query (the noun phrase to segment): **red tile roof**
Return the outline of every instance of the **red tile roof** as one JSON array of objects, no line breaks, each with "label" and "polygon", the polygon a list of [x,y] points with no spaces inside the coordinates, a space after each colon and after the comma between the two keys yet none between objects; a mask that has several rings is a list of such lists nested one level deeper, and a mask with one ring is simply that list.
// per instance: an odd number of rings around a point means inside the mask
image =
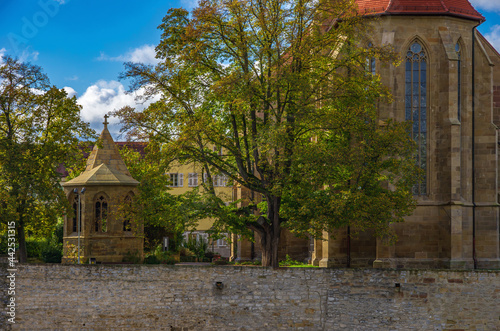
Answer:
[{"label": "red tile roof", "polygon": [[356,0],[360,13],[367,15],[445,15],[456,16],[484,22],[485,18],[480,13],[475,10],[468,0]]}]

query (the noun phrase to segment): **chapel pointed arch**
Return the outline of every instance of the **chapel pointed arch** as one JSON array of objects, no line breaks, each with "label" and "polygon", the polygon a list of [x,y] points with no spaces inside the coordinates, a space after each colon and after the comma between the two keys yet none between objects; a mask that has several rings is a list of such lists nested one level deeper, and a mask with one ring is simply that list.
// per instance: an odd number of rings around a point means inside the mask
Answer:
[{"label": "chapel pointed arch", "polygon": [[[67,198],[69,202],[70,206],[71,213],[68,215],[67,220],[67,226],[66,231],[67,235],[71,235],[72,233],[76,233],[78,230],[78,206],[80,203],[80,219],[82,216],[82,204],[81,200],[78,199],[78,194],[76,194],[72,191],[71,191],[67,194]],[[81,229],[81,224],[80,227]]]},{"label": "chapel pointed arch", "polygon": [[133,205],[133,201],[135,195],[133,191],[128,191],[125,195],[123,199],[124,207],[124,216],[122,224],[123,226],[123,231],[126,232],[131,232],[132,230],[132,224],[131,209]]},{"label": "chapel pointed arch", "polygon": [[108,225],[109,212],[110,198],[105,192],[101,191],[94,195],[93,200],[93,222],[92,231],[96,233],[103,232],[108,232],[109,223]]}]

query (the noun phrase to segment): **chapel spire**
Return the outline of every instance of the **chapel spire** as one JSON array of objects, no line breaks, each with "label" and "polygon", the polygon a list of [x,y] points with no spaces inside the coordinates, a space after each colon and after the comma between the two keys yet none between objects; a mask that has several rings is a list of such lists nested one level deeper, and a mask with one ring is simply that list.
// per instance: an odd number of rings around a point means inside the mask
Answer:
[{"label": "chapel spire", "polygon": [[109,168],[120,172],[128,176],[132,176],[131,175],[127,168],[111,135],[107,127],[109,123],[107,119],[110,117],[106,114],[104,117],[104,127],[102,132],[100,136],[99,143],[95,145],[87,161],[86,167],[86,171],[89,171],[98,166],[104,164]]}]

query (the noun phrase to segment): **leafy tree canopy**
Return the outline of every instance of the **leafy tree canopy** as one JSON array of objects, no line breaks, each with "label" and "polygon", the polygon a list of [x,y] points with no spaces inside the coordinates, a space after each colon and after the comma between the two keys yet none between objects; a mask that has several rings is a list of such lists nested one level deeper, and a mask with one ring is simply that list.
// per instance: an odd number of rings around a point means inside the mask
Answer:
[{"label": "leafy tree canopy", "polygon": [[118,211],[121,217],[143,221],[144,226],[145,244],[147,249],[151,250],[161,243],[163,236],[173,237],[180,243],[182,233],[195,228],[198,220],[207,216],[206,208],[197,190],[189,191],[184,194],[178,195],[171,194],[170,178],[165,175],[168,171],[170,164],[156,144],[152,142],[146,148],[146,153],[143,158],[140,153],[129,148],[121,148],[120,153],[134,179],[139,180],[138,195],[134,197],[132,205],[123,205]]},{"label": "leafy tree canopy", "polygon": [[[390,223],[400,221],[414,209],[410,179],[417,173],[412,156],[414,145],[403,124],[390,121],[380,124],[376,104],[390,101],[389,93],[381,84],[378,76],[366,71],[366,59],[376,58],[383,62],[395,61],[391,49],[366,46],[363,18],[357,16],[350,1],[300,0],[258,0],[222,1],[203,1],[190,13],[182,9],[171,9],[159,27],[163,33],[156,51],[160,62],[156,67],[126,62],[126,71],[121,77],[131,79],[131,90],[142,88],[150,96],[160,93],[163,98],[140,113],[129,108],[116,111],[129,134],[155,141],[166,151],[183,162],[199,162],[210,179],[215,174],[225,174],[237,185],[251,192],[241,204],[225,207],[217,198],[211,199],[214,213],[218,219],[214,227],[223,232],[254,231],[262,248],[262,264],[278,267],[278,248],[281,230],[287,228],[298,234],[320,236],[322,232],[352,224],[360,229],[375,228],[379,235],[390,234]],[[205,192],[215,197],[212,182],[208,179]],[[223,153],[214,152],[212,146],[223,147]]]},{"label": "leafy tree canopy", "polygon": [[76,97],[69,98],[65,91],[50,85],[49,80],[40,67],[6,56],[0,65],[0,225],[4,228],[11,222],[15,222],[20,252],[20,262],[26,262],[25,232],[42,235],[50,233],[59,216],[68,210],[69,205],[60,184],[61,176],[57,169],[63,164],[70,169],[77,163],[82,154],[79,148],[79,139],[87,139],[94,138],[95,132],[80,119],[80,107],[76,102]]}]

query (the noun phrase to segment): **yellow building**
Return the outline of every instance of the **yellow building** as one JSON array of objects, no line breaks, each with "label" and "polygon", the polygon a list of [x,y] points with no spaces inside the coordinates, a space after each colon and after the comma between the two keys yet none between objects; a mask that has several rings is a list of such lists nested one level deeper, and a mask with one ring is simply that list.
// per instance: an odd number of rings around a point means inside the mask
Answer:
[{"label": "yellow building", "polygon": [[[170,169],[168,175],[170,179],[172,191],[170,193],[178,195],[185,193],[199,186],[207,180],[207,175],[203,170],[201,165],[193,163],[185,164],[175,163]],[[227,239],[212,240],[206,231],[210,229],[214,223],[213,219],[206,218],[199,221],[197,227],[183,234],[186,239],[190,236],[198,239],[207,241],[209,246],[209,250],[219,253],[224,257],[230,257],[230,247]],[[225,175],[215,174],[212,173],[213,186],[218,197],[219,197],[228,204],[234,201],[234,195],[233,184]]]}]

